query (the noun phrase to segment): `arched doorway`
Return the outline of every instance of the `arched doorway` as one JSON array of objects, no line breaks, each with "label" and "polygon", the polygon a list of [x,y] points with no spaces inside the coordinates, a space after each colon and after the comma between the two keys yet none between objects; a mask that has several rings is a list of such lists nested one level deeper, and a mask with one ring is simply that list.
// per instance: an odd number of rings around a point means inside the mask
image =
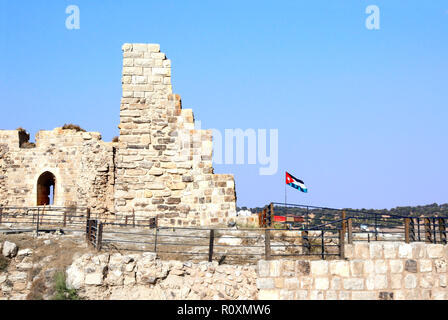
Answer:
[{"label": "arched doorway", "polygon": [[38,178],[37,185],[37,206],[48,205],[53,205],[54,203],[55,190],[56,180],[55,176],[50,172],[46,171]]}]

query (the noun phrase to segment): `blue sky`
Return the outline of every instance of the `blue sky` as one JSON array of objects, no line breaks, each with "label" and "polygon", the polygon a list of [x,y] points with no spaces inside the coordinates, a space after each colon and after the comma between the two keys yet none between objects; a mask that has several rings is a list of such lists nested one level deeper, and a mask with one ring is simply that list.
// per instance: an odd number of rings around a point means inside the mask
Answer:
[{"label": "blue sky", "polygon": [[[275,176],[259,176],[259,165],[215,165],[217,173],[235,173],[238,206],[261,206],[273,201],[284,202],[284,170],[304,180],[309,189],[308,195],[289,188],[288,202],[336,207],[379,208],[447,202],[448,160],[447,137],[448,1],[274,1],[99,1],[18,1],[0,0],[0,88],[0,129],[26,128],[33,136],[40,129],[51,129],[69,122],[78,124],[90,131],[100,131],[107,142],[118,133],[122,60],[121,45],[126,42],[157,43],[172,61],[173,90],[182,96],[184,108],[192,108],[203,128],[279,129],[279,170]],[[80,30],[65,29],[66,7],[73,4],[80,8]],[[380,30],[368,30],[365,26],[367,5],[377,5],[380,9]]]}]

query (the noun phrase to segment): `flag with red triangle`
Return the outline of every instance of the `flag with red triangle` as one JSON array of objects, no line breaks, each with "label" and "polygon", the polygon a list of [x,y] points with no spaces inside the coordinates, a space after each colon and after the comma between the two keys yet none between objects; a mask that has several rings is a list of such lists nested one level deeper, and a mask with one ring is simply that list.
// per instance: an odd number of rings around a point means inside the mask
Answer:
[{"label": "flag with red triangle", "polygon": [[307,194],[308,190],[303,181],[299,179],[296,178],[287,172],[286,173],[286,184]]}]

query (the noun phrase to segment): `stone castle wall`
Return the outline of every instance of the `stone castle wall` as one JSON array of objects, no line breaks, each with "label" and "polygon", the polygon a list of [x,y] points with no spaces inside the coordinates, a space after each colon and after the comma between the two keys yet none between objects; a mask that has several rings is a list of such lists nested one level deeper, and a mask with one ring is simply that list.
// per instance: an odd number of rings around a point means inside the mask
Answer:
[{"label": "stone castle wall", "polygon": [[218,175],[213,173],[212,160],[212,135],[210,130],[195,130],[192,110],[182,109],[180,96],[172,94],[171,77],[171,63],[160,50],[159,45],[133,44],[124,44],[123,49],[123,97],[121,103],[120,122],[120,133],[117,163],[117,179],[115,189],[115,205],[117,213],[130,214],[134,209],[136,216],[145,215],[149,212],[157,214],[162,224],[177,225],[207,225],[224,223],[236,215],[236,199],[233,175]]},{"label": "stone castle wall", "polygon": [[222,224],[235,219],[236,211],[235,183],[232,175],[214,174],[212,164],[212,130],[195,130],[192,110],[182,109],[180,96],[172,93],[171,78],[171,63],[157,44],[124,44],[123,49],[123,94],[120,111],[120,134],[118,143],[103,142],[99,133],[57,129],[50,131],[40,131],[36,136],[36,148],[21,148],[28,139],[25,132],[0,130],[0,206],[37,206],[37,179],[47,170],[56,177],[55,196],[55,206],[76,206],[89,207],[95,212],[116,214],[121,217],[135,214],[136,218],[158,216],[160,225],[205,225]]},{"label": "stone castle wall", "polygon": [[409,244],[396,242],[375,243],[355,243],[351,245],[346,245],[346,260],[318,260],[314,261],[304,260],[279,260],[267,261],[263,260],[258,263],[257,286],[259,290],[258,299],[306,300],[443,300],[448,299],[447,279],[448,245],[416,243]]},{"label": "stone castle wall", "polygon": [[54,202],[54,206],[69,206],[90,207],[97,212],[105,212],[113,209],[114,161],[114,148],[112,143],[102,142],[100,133],[88,132],[78,132],[74,130],[64,130],[57,128],[52,131],[40,131],[36,136],[36,148],[21,148],[20,131],[16,130],[6,131],[0,131],[0,206],[25,206],[29,207],[36,206],[37,200],[37,183],[39,176],[48,171],[52,173],[56,179]]}]

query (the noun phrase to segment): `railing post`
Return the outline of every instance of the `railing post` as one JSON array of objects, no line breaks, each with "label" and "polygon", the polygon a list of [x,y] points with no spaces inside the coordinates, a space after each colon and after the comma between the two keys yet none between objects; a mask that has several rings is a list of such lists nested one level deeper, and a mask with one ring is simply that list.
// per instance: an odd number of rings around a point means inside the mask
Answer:
[{"label": "railing post", "polygon": [[3,211],[3,207],[0,207],[0,224],[2,224],[2,219]]},{"label": "railing post", "polygon": [[432,243],[431,226],[431,222],[429,218],[424,218],[425,232],[425,242],[428,243]]},{"label": "railing post", "polygon": [[445,219],[443,218],[439,218],[438,221],[439,229],[440,239],[442,244],[447,244],[446,232],[446,228]]},{"label": "railing post", "polygon": [[302,239],[302,243],[303,253],[307,255],[310,254],[310,246],[308,234],[308,231],[302,231],[301,233]]},{"label": "railing post", "polygon": [[126,214],[125,219],[125,225],[127,228],[128,222],[128,217]]},{"label": "railing post", "polygon": [[91,219],[90,218],[91,213],[90,208],[87,208],[87,212],[86,219],[87,221]]},{"label": "railing post", "polygon": [[346,231],[346,212],[344,209],[342,212],[342,232],[345,233]]},{"label": "railing post", "polygon": [[66,208],[65,210],[64,208],[63,217],[63,227],[65,228],[66,226],[67,212]]},{"label": "railing post", "polygon": [[345,238],[344,240],[345,233],[343,229],[340,229],[339,232],[339,256],[341,259],[345,259]]},{"label": "railing post", "polygon": [[89,220],[91,219],[87,220],[86,225],[86,240],[89,244],[90,240],[91,224],[91,220]]},{"label": "railing post", "polygon": [[348,235],[347,240],[348,238],[348,244],[352,244],[353,243],[352,230],[352,218],[348,218],[347,220],[348,224],[348,229],[347,231]]},{"label": "railing post", "polygon": [[405,230],[405,243],[410,243],[410,219],[408,218],[404,218]]},{"label": "railing post", "polygon": [[272,223],[274,218],[274,206],[272,202],[270,205],[269,225],[269,227],[272,227]]},{"label": "railing post", "polygon": [[437,243],[436,230],[436,218],[433,218],[433,243],[435,244]]},{"label": "railing post", "polygon": [[375,241],[378,241],[378,219],[376,211],[375,214]]},{"label": "railing post", "polygon": [[420,218],[418,217],[416,218],[417,222],[417,227],[418,237],[418,241],[421,241],[420,226]]},{"label": "railing post", "polygon": [[158,233],[158,229],[156,226],[155,230],[154,241],[154,252],[157,253],[157,249]]},{"label": "railing post", "polygon": [[210,234],[209,251],[209,256],[208,261],[211,262],[212,262],[213,256],[214,238],[214,230],[212,229],[210,230]]},{"label": "railing post", "polygon": [[100,251],[101,251],[102,247],[102,239],[103,227],[103,223],[100,222],[98,226],[97,235],[97,250]]},{"label": "railing post", "polygon": [[322,230],[321,233],[321,256],[324,261],[325,259],[325,251],[324,236],[324,230]]},{"label": "railing post", "polygon": [[39,234],[39,223],[40,213],[40,209],[38,208],[37,212],[37,216],[36,231],[36,236],[40,235]]},{"label": "railing post", "polygon": [[410,220],[410,240],[411,242],[415,242],[416,241],[415,228],[414,218],[411,217]]},{"label": "railing post", "polygon": [[271,259],[271,255],[270,238],[271,234],[270,233],[270,229],[266,229],[265,232],[265,260],[269,260]]},{"label": "railing post", "polygon": [[135,210],[133,207],[133,228],[135,228]]}]

